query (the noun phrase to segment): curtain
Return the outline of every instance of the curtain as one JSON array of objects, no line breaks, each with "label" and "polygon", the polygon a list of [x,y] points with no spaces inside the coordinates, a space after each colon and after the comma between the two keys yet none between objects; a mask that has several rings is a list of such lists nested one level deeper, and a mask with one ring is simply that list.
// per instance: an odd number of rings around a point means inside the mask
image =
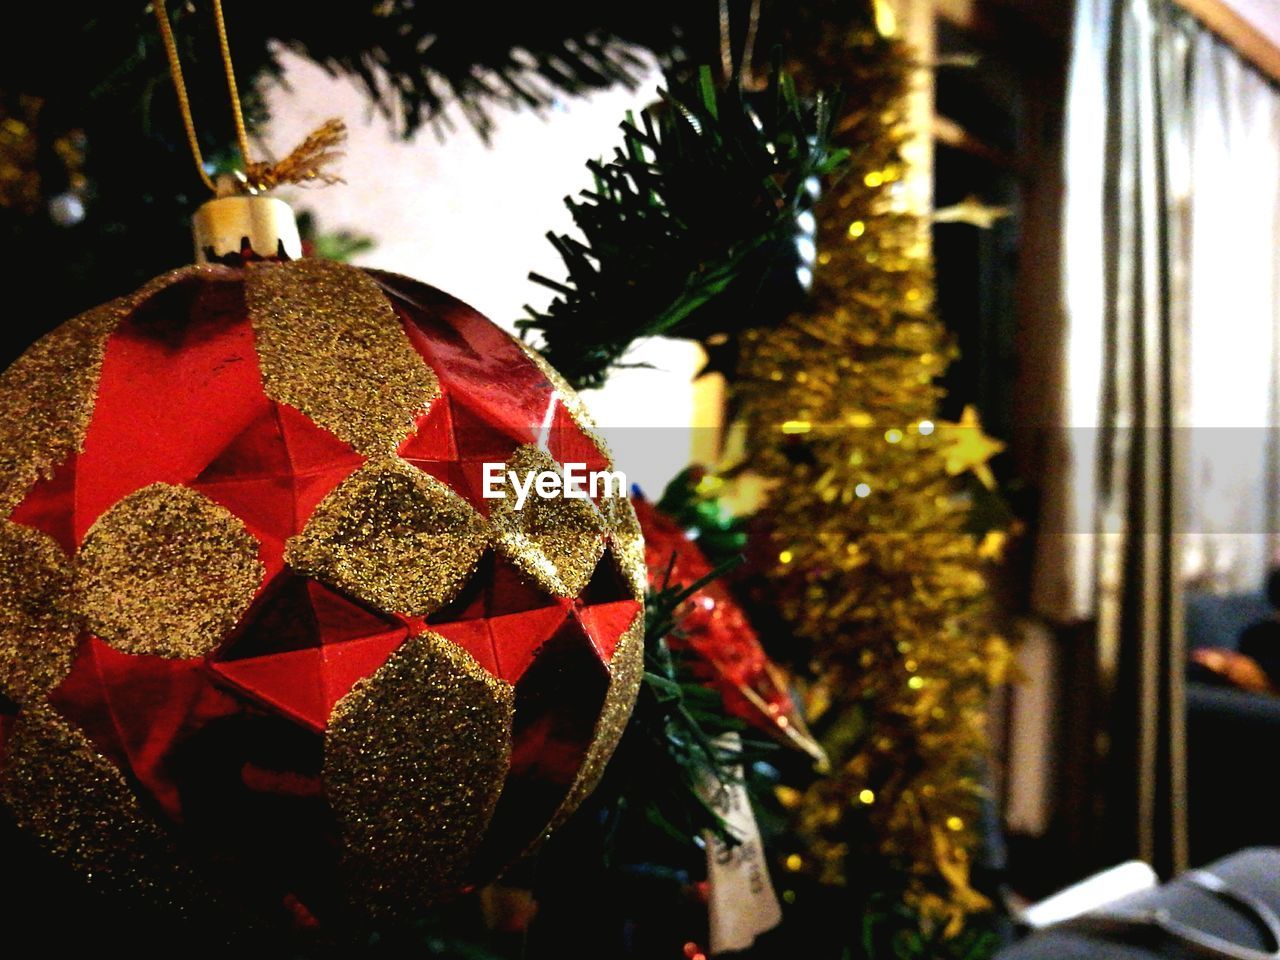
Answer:
[{"label": "curtain", "polygon": [[1280,259],[1280,91],[1211,34],[1193,29],[1192,181],[1190,202],[1188,394],[1183,420],[1188,438],[1183,573],[1190,586],[1219,593],[1258,591],[1276,558],[1277,513],[1280,509],[1280,477],[1277,472],[1280,413]]},{"label": "curtain", "polygon": [[1233,52],[1168,0],[1079,0],[1075,18],[1065,146],[1064,283],[1067,430],[1061,435],[1057,468],[1044,484],[1046,500],[1034,579],[1034,601],[1041,612],[1057,622],[1096,622],[1106,809],[1103,842],[1110,857],[1138,856],[1167,872],[1185,866],[1187,850],[1185,798],[1183,601],[1188,581],[1222,590],[1256,587],[1273,555],[1280,486],[1276,447],[1280,286],[1275,254],[1280,247],[1280,94]]}]

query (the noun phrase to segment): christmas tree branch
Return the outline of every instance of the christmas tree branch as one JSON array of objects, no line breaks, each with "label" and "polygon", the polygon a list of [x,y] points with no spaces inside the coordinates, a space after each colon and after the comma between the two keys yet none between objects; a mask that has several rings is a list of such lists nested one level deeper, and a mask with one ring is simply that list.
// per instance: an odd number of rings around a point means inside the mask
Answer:
[{"label": "christmas tree branch", "polygon": [[646,602],[645,674],[637,705],[620,750],[621,756],[653,786],[638,796],[634,782],[627,791],[627,802],[641,807],[647,819],[677,841],[687,843],[709,831],[731,845],[737,841],[704,796],[708,784],[734,782],[744,761],[743,750],[726,748],[721,739],[724,734],[743,731],[743,724],[725,714],[719,695],[695,677],[682,656],[675,655],[666,639],[679,633],[680,610],[696,592],[741,562],[736,557],[690,585],[670,585],[670,571],[659,589],[651,592]]},{"label": "christmas tree branch", "polygon": [[673,79],[657,104],[623,123],[624,141],[609,161],[588,163],[595,186],[566,201],[581,238],[548,234],[566,266],[563,282],[532,274],[531,278],[557,293],[545,310],[530,309],[518,327],[540,333],[546,358],[576,387],[599,386],[636,339],[661,334],[704,339],[781,317],[798,299],[796,240],[804,231],[798,221],[810,202],[815,180],[839,171],[848,153],[830,145],[830,107],[825,95],[802,103],[787,75],[775,70],[761,94],[749,94],[736,85],[718,86],[705,66],[688,80]]}]

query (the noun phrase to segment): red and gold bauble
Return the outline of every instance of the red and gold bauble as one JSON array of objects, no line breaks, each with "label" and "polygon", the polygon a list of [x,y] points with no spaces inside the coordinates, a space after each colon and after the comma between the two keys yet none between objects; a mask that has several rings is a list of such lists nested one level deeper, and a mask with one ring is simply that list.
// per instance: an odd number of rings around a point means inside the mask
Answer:
[{"label": "red and gold bauble", "polygon": [[325,261],[287,258],[290,236],[271,243],[277,200],[226,198],[248,211],[242,232],[231,211],[232,251],[214,236],[207,263],[179,270],[68,322],[31,347],[0,379],[0,809],[21,831],[92,880],[181,907],[218,898],[318,918],[346,913],[403,914],[487,880],[537,841],[593,788],[626,722],[642,673],[644,546],[627,499],[528,498],[485,499],[484,463],[523,473],[580,461],[593,471],[610,465],[577,397],[540,359],[458,299],[410,279]]}]

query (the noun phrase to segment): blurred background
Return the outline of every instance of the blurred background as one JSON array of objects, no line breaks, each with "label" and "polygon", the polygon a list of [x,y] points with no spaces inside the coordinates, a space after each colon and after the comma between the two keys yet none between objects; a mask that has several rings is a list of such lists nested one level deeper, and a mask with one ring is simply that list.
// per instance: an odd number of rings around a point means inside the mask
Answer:
[{"label": "blurred background", "polygon": [[[824,324],[838,298],[905,296],[876,335],[912,320],[919,300],[939,325],[936,345],[920,347],[928,397],[892,422],[865,401],[875,442],[901,427],[916,441],[951,428],[963,449],[955,469],[967,535],[1001,561],[983,568],[982,600],[1012,652],[1008,677],[983,659],[985,736],[967,768],[983,798],[964,819],[964,872],[1004,915],[1111,864],[1139,858],[1165,877],[1249,846],[1280,844],[1269,760],[1280,745],[1280,578],[1268,585],[1280,557],[1280,7],[1270,0],[892,0],[804,5],[721,0],[587,14],[562,5],[425,14],[406,3],[271,4],[267,12],[230,0],[226,12],[255,151],[278,159],[331,115],[347,122],[341,185],[280,189],[302,217],[309,252],[405,274],[446,290],[556,358],[607,336],[555,326],[556,303],[586,289],[548,235],[584,237],[565,199],[596,188],[587,161],[611,159],[631,123],[709,63],[719,84],[763,97],[772,63],[794,74],[806,110],[829,92],[836,121],[820,135],[847,152],[841,171],[804,171],[785,232],[771,234],[789,280],[786,296],[701,290],[693,321],[652,326],[633,316],[606,373],[571,374],[627,475],[654,501],[693,464],[731,516],[760,519],[788,480],[750,438],[761,397],[748,329],[779,330],[807,311]],[[184,220],[202,199],[148,7],[57,3],[6,12],[0,24],[0,265],[7,294],[3,340],[6,363],[60,321],[191,258]],[[736,585],[770,656],[788,669],[799,708],[839,767],[849,729],[824,714],[805,616],[763,602],[752,571]],[[223,80],[203,3],[172,7],[209,171],[238,168]],[[911,238],[876,248],[918,265],[926,284],[899,290],[845,269],[829,238],[851,243],[880,221],[835,222],[840,177],[874,194],[848,201],[913,224]],[[819,879],[813,851],[792,834],[774,850],[774,880],[790,912]],[[856,47],[836,44],[853,25],[897,49],[897,85],[881,96]],[[618,225],[590,238],[601,261],[642,263]],[[606,331],[628,311],[626,297],[609,290],[578,311]],[[869,118],[890,112],[892,165],[864,157]],[[727,222],[731,199],[686,200],[681,223]],[[844,784],[843,810],[881,789],[861,772]],[[856,641],[832,686],[844,690],[859,662]],[[901,501],[896,518],[923,516],[925,495]],[[711,262],[719,237],[690,259],[689,277]],[[636,268],[635,290],[665,283]],[[881,382],[856,363],[848,382]],[[866,493],[824,507],[852,512]],[[868,592],[852,608],[883,614]],[[901,955],[950,955],[929,944]],[[949,904],[966,882],[940,885]],[[760,105],[762,137],[776,117]]]}]

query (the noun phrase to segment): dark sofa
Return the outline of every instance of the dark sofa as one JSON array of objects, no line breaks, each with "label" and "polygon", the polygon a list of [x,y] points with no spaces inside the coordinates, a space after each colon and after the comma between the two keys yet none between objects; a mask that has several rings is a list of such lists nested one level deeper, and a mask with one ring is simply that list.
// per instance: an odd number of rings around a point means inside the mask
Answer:
[{"label": "dark sofa", "polygon": [[[1248,846],[1280,844],[1280,697],[1252,694],[1205,682],[1192,672],[1187,688],[1188,730],[1188,793],[1192,863],[1204,863]],[[1227,595],[1190,593],[1185,604],[1187,647],[1235,647],[1242,630],[1272,614],[1262,593]]]}]

